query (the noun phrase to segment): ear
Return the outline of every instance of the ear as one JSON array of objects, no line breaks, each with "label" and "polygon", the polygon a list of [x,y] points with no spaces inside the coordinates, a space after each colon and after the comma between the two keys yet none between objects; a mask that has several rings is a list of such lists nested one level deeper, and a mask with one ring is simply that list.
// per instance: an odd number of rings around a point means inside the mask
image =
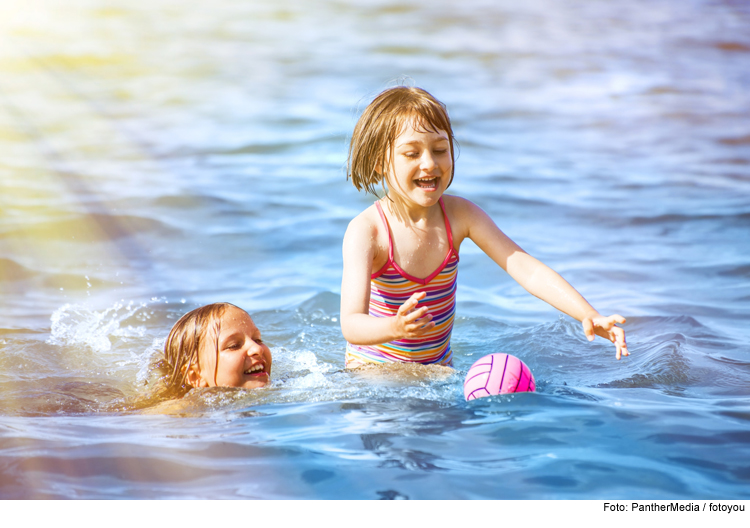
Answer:
[{"label": "ear", "polygon": [[187,368],[186,379],[186,383],[194,388],[208,387],[208,383],[206,381],[201,375],[199,365],[192,363],[188,366],[182,368]]}]

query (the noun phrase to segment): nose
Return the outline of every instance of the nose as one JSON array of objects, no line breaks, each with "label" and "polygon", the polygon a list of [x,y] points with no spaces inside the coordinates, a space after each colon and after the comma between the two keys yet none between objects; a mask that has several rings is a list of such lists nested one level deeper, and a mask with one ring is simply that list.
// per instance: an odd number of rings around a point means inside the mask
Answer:
[{"label": "nose", "polygon": [[262,346],[258,343],[254,341],[253,341],[251,345],[248,347],[247,351],[247,355],[250,356],[257,355],[261,355],[262,353]]},{"label": "nose", "polygon": [[428,172],[434,169],[437,164],[434,156],[431,151],[426,149],[423,154],[421,158],[421,162],[420,167],[423,171]]}]

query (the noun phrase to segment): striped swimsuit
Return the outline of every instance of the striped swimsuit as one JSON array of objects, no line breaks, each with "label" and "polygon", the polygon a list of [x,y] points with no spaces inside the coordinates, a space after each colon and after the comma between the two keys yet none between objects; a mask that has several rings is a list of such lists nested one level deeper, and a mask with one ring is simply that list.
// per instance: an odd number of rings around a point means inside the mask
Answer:
[{"label": "striped swimsuit", "polygon": [[371,287],[369,307],[369,315],[376,317],[391,317],[396,315],[400,306],[416,292],[425,291],[427,295],[417,306],[427,306],[435,324],[434,328],[426,334],[416,338],[406,338],[382,344],[363,346],[347,343],[346,352],[346,367],[355,367],[366,363],[411,362],[452,366],[452,354],[450,340],[454,319],[458,255],[454,248],[450,225],[441,197],[439,201],[444,217],[450,251],[438,269],[425,279],[418,279],[403,271],[394,260],[392,238],[388,223],[378,201],[376,206],[389,235],[389,253],[388,260],[382,268],[371,276]]}]

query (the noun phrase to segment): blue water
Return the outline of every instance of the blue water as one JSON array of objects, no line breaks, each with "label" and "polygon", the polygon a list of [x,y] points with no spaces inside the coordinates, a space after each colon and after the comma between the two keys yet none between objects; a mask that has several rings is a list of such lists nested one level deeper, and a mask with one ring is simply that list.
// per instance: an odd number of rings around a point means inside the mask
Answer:
[{"label": "blue water", "polygon": [[[750,48],[750,4],[734,1],[462,1],[259,2],[143,0],[47,0],[39,10],[14,2],[0,14],[0,384],[0,498],[84,498],[633,499],[750,498]],[[444,378],[424,366],[358,374],[343,369],[344,342],[339,327],[341,240],[349,220],[373,201],[345,181],[346,141],[362,108],[383,88],[401,82],[424,86],[449,106],[460,148],[452,192],[476,202],[522,247],[561,273],[601,312],[624,314],[631,356],[618,362],[610,343],[585,341],[578,324],[526,293],[469,241],[461,247],[454,373]],[[274,353],[273,382],[266,390],[194,390],[176,407],[139,410],[128,404],[148,391],[149,365],[176,319],[190,309],[215,300],[235,303],[250,311]],[[461,382],[472,361],[499,350],[520,356],[536,375],[538,392],[464,402]]]}]

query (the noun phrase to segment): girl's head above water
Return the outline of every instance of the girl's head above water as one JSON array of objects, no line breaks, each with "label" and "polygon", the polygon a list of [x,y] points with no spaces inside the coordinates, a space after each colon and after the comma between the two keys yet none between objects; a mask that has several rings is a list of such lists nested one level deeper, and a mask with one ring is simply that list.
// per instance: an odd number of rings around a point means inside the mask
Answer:
[{"label": "girl's head above water", "polygon": [[[446,106],[422,88],[399,86],[382,91],[368,106],[360,117],[355,127],[350,144],[347,170],[356,188],[376,194],[375,186],[384,183],[388,166],[393,156],[394,141],[402,131],[404,126],[410,123],[419,131],[433,132],[444,131],[449,139],[450,157],[454,161],[454,137]],[[453,176],[453,168],[451,168],[451,183]]]},{"label": "girl's head above water", "polygon": [[180,397],[193,388],[216,386],[254,388],[265,386],[269,381],[272,363],[271,351],[261,338],[260,332],[247,312],[229,303],[214,303],[196,309],[182,316],[172,328],[165,342],[163,368],[167,390],[174,396]]}]

